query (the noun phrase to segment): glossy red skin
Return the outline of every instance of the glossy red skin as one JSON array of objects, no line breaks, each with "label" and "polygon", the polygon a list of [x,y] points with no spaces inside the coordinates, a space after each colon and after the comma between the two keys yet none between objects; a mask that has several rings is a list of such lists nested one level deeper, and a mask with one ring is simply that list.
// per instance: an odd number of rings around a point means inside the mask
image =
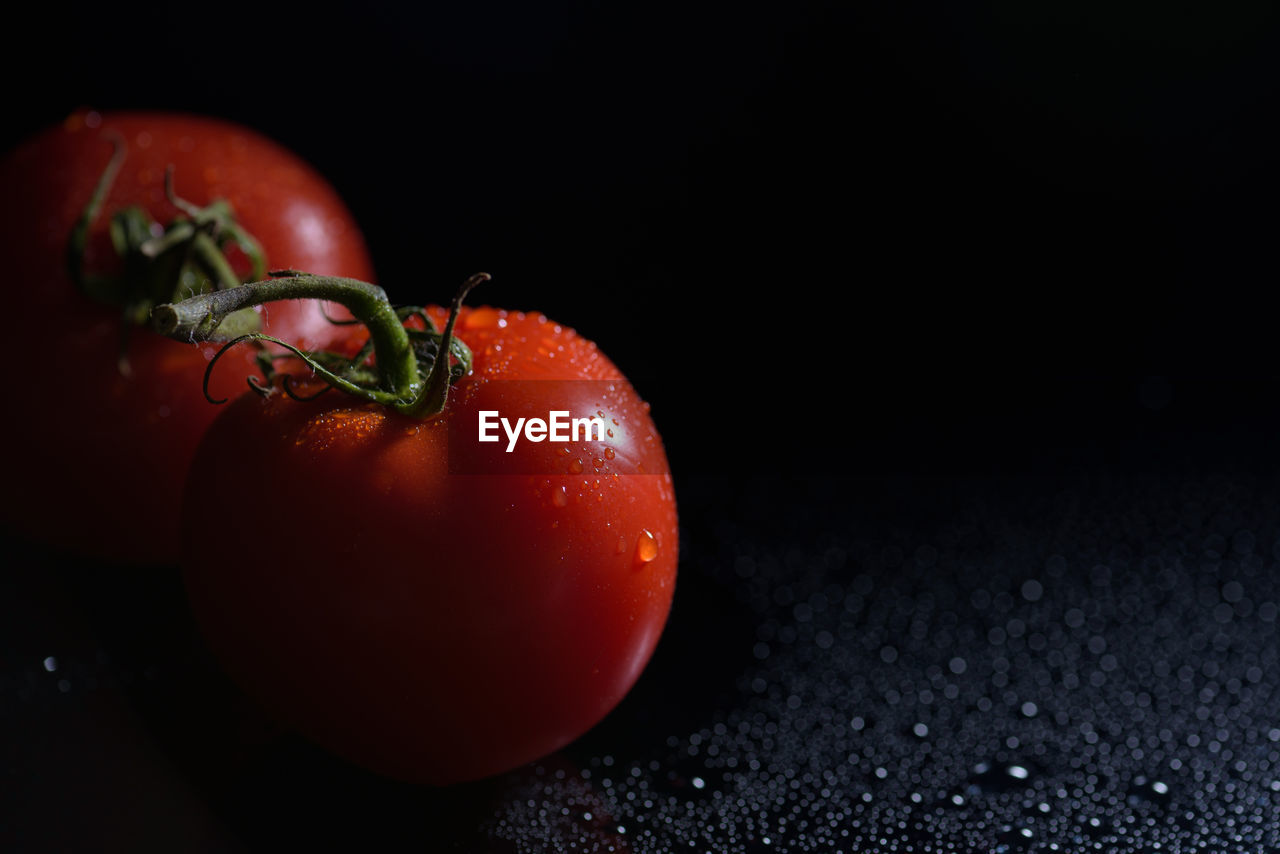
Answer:
[{"label": "glossy red skin", "polygon": [[[21,375],[29,400],[0,423],[10,455],[11,485],[3,492],[4,523],[21,534],[81,553],[124,563],[175,563],[181,490],[195,445],[219,410],[204,399],[200,382],[215,346],[187,347],[138,328],[132,332],[128,354],[133,376],[122,377],[116,367],[120,327],[117,310],[84,299],[66,273],[66,239],[111,155],[110,133],[118,134],[127,144],[127,155],[91,237],[87,260],[90,271],[110,271],[117,263],[105,234],[112,213],[134,203],[165,224],[176,214],[162,190],[165,167],[173,163],[177,195],[202,206],[219,197],[231,201],[240,223],[262,243],[268,265],[371,280],[374,272],[359,230],[333,188],[297,156],[253,131],[219,120],[172,114],[77,114],[19,146],[0,165],[5,227],[0,234],[0,257],[6,258],[10,353],[26,367]],[[335,333],[313,302],[273,304],[265,316],[267,329],[289,340],[320,344]],[[242,394],[254,354],[243,346],[222,361],[210,389],[218,398]]]},{"label": "glossy red skin", "polygon": [[[483,308],[463,313],[458,334],[475,350],[474,372],[455,385],[444,416],[424,424],[333,392],[310,403],[248,395],[236,400],[212,426],[197,453],[184,505],[183,569],[194,612],[212,649],[236,681],[275,714],[324,746],[374,771],[404,780],[441,784],[489,776],[554,751],[594,725],[625,695],[647,662],[665,623],[675,585],[678,543],[675,500],[664,451],[646,405],[594,344],[544,318]],[[450,420],[474,425],[477,410],[491,407],[495,379],[613,379],[614,391],[597,397],[598,385],[576,384],[582,399],[540,399],[542,386],[528,384],[528,402],[540,409],[601,410],[614,429],[612,460],[599,442],[562,445],[520,443],[510,465],[547,474],[450,475],[467,467],[468,446],[448,440]],[[226,512],[257,496],[270,511],[258,518]],[[645,530],[655,539],[656,556],[638,551]]]}]

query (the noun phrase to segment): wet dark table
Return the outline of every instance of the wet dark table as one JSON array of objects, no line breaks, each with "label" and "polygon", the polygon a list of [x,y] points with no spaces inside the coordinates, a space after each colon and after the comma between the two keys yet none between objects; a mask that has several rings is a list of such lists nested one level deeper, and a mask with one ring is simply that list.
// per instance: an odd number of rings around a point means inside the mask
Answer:
[{"label": "wet dark table", "polygon": [[268,851],[330,847],[394,851],[1068,851],[1265,852],[1280,848],[1280,572],[1280,480],[1233,470],[1017,477],[685,479],[677,483],[682,510],[682,555],[676,603],[656,655],[635,689],[604,722],[564,751],[500,779],[443,789],[404,785],[369,775],[272,726],[222,678],[199,642],[174,573],[92,568],[40,553],[9,561],[3,575],[0,615],[0,847],[7,851]]}]

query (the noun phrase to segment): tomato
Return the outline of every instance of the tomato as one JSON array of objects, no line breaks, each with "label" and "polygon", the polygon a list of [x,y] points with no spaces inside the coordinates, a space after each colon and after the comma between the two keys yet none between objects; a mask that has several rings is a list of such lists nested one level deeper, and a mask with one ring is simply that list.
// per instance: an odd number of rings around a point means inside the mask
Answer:
[{"label": "tomato", "polygon": [[[281,720],[355,763],[399,779],[440,784],[488,776],[554,751],[594,725],[625,695],[650,657],[665,623],[675,586],[678,546],[675,498],[664,449],[647,407],[617,368],[589,340],[541,316],[486,308],[461,311],[456,332],[473,351],[472,371],[455,384],[440,416],[424,421],[333,391],[312,401],[247,394],[232,402],[208,431],[196,454],[183,507],[182,567],[194,614],[214,653],[237,682]],[[585,412],[603,419],[609,431],[569,442],[478,443],[478,413],[494,409],[503,413]],[[227,513],[256,495],[270,508],[259,517]],[[444,310],[430,308],[431,318],[442,323]]]},{"label": "tomato", "polygon": [[[120,142],[124,159],[88,236],[84,268],[92,273],[120,273],[120,264],[106,235],[114,213],[138,205],[161,225],[180,214],[164,193],[165,170],[172,165],[175,194],[198,206],[227,199],[240,226],[258,240],[269,264],[367,278],[374,274],[359,229],[333,189],[296,155],[254,132],[224,121],[187,115],[138,113],[79,113],[17,147],[0,166],[5,228],[0,235],[0,252],[9,266],[7,296],[12,365],[21,365],[27,399],[9,410],[2,423],[12,479],[2,504],[7,525],[21,534],[122,563],[175,562],[181,490],[195,445],[218,410],[203,398],[200,379],[214,346],[187,347],[137,327],[127,332],[127,374],[121,371],[122,309],[90,300],[76,286],[67,270],[67,239]],[[264,315],[268,328],[303,344],[322,343],[332,332],[316,304],[278,304]],[[241,393],[252,354],[247,349],[233,355],[243,370],[221,373],[211,391],[216,396]],[[248,260],[232,251],[228,259],[246,275]]]}]

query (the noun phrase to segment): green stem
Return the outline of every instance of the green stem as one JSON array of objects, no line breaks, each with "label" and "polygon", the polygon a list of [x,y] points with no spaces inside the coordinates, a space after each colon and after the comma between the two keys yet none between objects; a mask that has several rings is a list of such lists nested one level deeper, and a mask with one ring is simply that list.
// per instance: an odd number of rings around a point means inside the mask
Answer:
[{"label": "green stem", "polygon": [[[336,302],[346,307],[356,319],[368,328],[375,350],[377,367],[389,392],[407,407],[417,402],[422,386],[409,336],[381,287],[352,279],[303,274],[268,280],[196,296],[178,303],[158,306],[152,311],[152,325],[156,331],[176,340],[194,343],[219,339],[218,327],[226,317],[236,311],[274,301],[293,299],[315,299]],[[447,376],[448,350],[446,346],[442,351]]]},{"label": "green stem", "polygon": [[449,363],[451,342],[455,323],[463,301],[470,290],[491,277],[486,273],[477,273],[466,280],[455,295],[441,340],[437,357],[427,381],[425,391],[418,400],[408,408],[405,414],[422,419],[430,419],[441,413],[445,407],[450,381]]},{"label": "green stem", "polygon": [[96,184],[89,201],[74,224],[68,240],[67,251],[67,265],[72,280],[80,289],[86,289],[89,277],[84,269],[84,260],[89,230],[102,208],[123,162],[126,151],[123,139],[117,134],[111,133],[108,138],[113,147],[111,158]]},{"label": "green stem", "polygon": [[215,290],[229,289],[240,285],[240,281],[230,263],[213,238],[203,232],[198,232],[191,240],[191,254],[201,269],[211,281]]},{"label": "green stem", "polygon": [[[148,212],[135,205],[118,210],[111,218],[109,232],[113,247],[124,263],[121,275],[96,275],[85,269],[86,253],[90,230],[103,209],[126,154],[126,144],[119,134],[109,130],[104,136],[113,145],[113,153],[69,235],[66,258],[70,276],[79,289],[92,300],[120,307],[123,323],[144,324],[153,306],[168,301],[175,301],[200,290],[231,288],[243,283],[223,251],[227,243],[234,242],[249,259],[254,280],[267,277],[262,248],[250,234],[236,224],[230,203],[217,199],[202,208],[175,195],[173,167],[166,169],[164,187],[167,198],[182,214],[158,235],[152,234],[157,225]],[[258,315],[250,312],[237,319],[241,330],[257,328]],[[122,372],[127,373],[127,360],[121,356]],[[221,331],[230,338],[229,322]]]}]

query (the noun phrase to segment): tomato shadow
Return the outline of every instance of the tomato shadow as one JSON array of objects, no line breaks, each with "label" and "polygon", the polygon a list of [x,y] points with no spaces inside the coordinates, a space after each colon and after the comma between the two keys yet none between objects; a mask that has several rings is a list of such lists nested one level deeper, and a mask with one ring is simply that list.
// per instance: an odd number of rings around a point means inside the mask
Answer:
[{"label": "tomato shadow", "polygon": [[365,772],[276,725],[222,673],[197,632],[178,571],[172,568],[143,569],[93,563],[28,544],[5,542],[11,569],[3,574],[4,629],[0,669],[6,704],[18,709],[8,720],[23,732],[4,747],[15,783],[26,795],[0,811],[20,850],[105,850],[272,851],[336,846],[358,850],[496,850],[481,838],[481,826],[502,789],[500,780],[438,788],[400,783]]}]

